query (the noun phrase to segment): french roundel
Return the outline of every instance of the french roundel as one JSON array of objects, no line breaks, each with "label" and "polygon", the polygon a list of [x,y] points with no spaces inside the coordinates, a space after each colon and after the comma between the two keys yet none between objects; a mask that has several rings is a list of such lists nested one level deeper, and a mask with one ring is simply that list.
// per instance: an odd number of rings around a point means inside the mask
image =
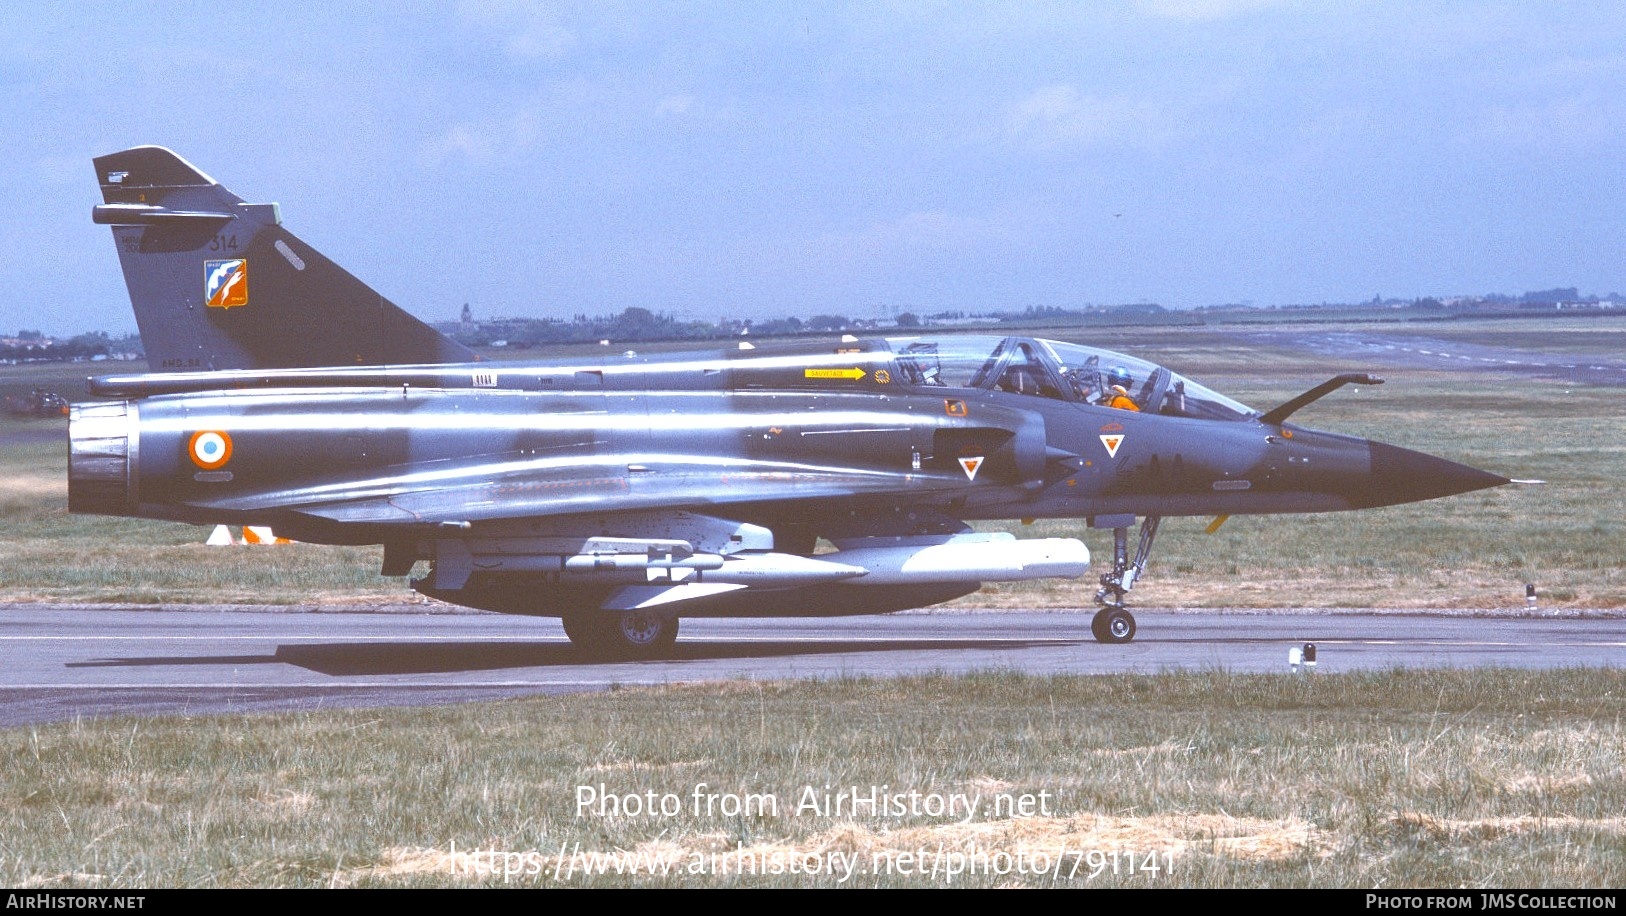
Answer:
[{"label": "french roundel", "polygon": [[193,434],[189,443],[189,454],[193,462],[202,469],[211,470],[224,466],[230,459],[232,452],[232,442],[229,434],[223,431],[200,431]]}]

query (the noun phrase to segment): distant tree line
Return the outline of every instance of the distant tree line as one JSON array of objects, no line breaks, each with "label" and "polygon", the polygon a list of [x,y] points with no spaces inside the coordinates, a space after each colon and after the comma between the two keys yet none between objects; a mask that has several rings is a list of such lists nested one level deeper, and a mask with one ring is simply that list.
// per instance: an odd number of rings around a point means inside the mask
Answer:
[{"label": "distant tree line", "polygon": [[701,321],[680,319],[639,307],[629,307],[616,315],[593,317],[578,314],[571,320],[519,318],[506,318],[475,321],[465,306],[462,321],[437,325],[438,329],[468,346],[483,347],[498,345],[520,349],[553,344],[592,342],[606,339],[621,342],[724,339],[742,336],[781,336],[805,333],[830,333],[874,326],[874,322],[855,320],[839,315],[818,315],[807,319],[795,318],[750,319]]},{"label": "distant tree line", "polygon": [[476,320],[466,304],[458,321],[437,323],[437,329],[468,346],[523,349],[565,343],[719,340],[742,337],[773,337],[898,329],[907,331],[943,324],[962,324],[969,320],[1014,324],[1062,320],[1155,323],[1190,322],[1189,314],[1148,302],[1124,305],[1079,307],[1029,306],[1023,311],[975,313],[944,311],[927,314],[904,310],[891,319],[856,319],[845,315],[829,313],[805,317],[703,320],[682,319],[633,306],[618,314],[594,317],[579,313],[570,319],[510,318]]},{"label": "distant tree line", "polygon": [[23,330],[14,338],[6,338],[0,342],[0,361],[11,363],[103,359],[123,354],[140,354],[144,352],[137,337],[133,335],[115,338],[102,331],[89,332],[65,340],[51,338],[38,331]]}]

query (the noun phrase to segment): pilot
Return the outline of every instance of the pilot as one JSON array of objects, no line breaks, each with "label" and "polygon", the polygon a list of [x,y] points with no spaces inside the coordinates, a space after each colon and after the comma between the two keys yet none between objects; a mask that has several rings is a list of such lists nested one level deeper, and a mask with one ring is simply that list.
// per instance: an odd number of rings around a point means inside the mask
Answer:
[{"label": "pilot", "polygon": [[1138,412],[1140,408],[1136,402],[1130,397],[1126,389],[1121,385],[1113,385],[1110,390],[1110,394],[1106,400],[1106,406]]},{"label": "pilot", "polygon": [[1132,378],[1127,370],[1122,367],[1115,367],[1108,372],[1109,388],[1102,402],[1105,406],[1139,412],[1141,407],[1129,396],[1129,387],[1132,383]]}]

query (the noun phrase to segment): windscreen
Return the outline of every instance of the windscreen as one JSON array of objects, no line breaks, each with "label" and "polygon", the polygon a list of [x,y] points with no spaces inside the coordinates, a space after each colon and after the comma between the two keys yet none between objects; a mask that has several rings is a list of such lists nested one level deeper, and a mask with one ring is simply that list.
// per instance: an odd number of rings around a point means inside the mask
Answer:
[{"label": "windscreen", "polygon": [[1167,415],[1204,419],[1237,420],[1256,415],[1257,411],[1159,365],[1114,351],[1055,341],[1037,341],[1053,354],[1062,375],[1080,398],[1092,403],[1105,391],[1116,385],[1122,385],[1143,409]]},{"label": "windscreen", "polygon": [[1152,362],[1106,349],[1039,339],[986,336],[951,336],[938,338],[896,338],[889,340],[902,380],[912,385],[1017,390],[1008,383],[1014,373],[1034,380],[1031,394],[1086,404],[1101,404],[1110,399],[1115,387],[1122,387],[1143,411],[1202,419],[1237,420],[1257,415],[1257,411]]}]

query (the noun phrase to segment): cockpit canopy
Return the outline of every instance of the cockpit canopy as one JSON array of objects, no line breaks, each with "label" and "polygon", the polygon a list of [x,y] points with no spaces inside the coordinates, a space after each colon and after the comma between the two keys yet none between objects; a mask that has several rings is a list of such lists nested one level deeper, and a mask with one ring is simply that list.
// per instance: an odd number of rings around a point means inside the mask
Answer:
[{"label": "cockpit canopy", "polygon": [[1258,412],[1154,363],[1109,350],[1035,338],[968,336],[960,337],[888,339],[902,381],[913,385],[995,389],[1012,393],[1086,404],[1108,404],[1119,385],[1142,412],[1202,419],[1235,420],[1256,416]]}]

